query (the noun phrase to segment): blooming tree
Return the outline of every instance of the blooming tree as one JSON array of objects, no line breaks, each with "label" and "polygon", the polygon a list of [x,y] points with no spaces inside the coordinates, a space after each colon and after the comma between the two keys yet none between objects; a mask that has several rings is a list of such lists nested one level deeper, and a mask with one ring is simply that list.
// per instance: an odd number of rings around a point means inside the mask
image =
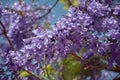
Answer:
[{"label": "blooming tree", "polygon": [[[70,4],[70,8],[68,9],[68,13],[62,17],[53,25],[48,29],[42,27],[45,21],[49,22],[52,17],[50,12],[58,2],[58,0],[54,3],[52,7],[43,6],[33,3],[30,6],[23,1],[18,1],[13,4],[15,5],[3,7],[4,6],[0,5],[0,18],[1,16],[0,25],[0,33],[2,37],[6,39],[6,41],[0,44],[1,45],[0,54],[0,58],[2,62],[0,62],[0,79],[5,80],[9,80],[9,75],[12,80],[55,80],[84,80],[88,79],[92,80],[106,80],[105,76],[110,77],[102,73],[104,69],[108,75],[108,71],[120,73],[120,4],[113,5],[113,0],[79,0],[79,4],[78,6]],[[114,78],[115,80],[119,79],[119,75]],[[70,2],[73,0],[69,0],[66,2]]]}]

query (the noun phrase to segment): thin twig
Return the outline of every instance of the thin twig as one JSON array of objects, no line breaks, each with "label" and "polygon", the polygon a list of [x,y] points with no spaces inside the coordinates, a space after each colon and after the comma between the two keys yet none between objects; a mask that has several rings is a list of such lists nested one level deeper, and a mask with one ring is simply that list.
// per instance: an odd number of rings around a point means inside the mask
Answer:
[{"label": "thin twig", "polygon": [[51,80],[48,69],[47,65],[45,63],[45,68],[48,79],[49,80]]},{"label": "thin twig", "polygon": [[44,71],[45,69],[44,74],[46,71],[46,75],[48,79],[49,80],[51,80],[49,73],[48,67],[46,61],[46,56],[44,56],[45,65],[44,63],[45,66]]},{"label": "thin twig", "polygon": [[69,0],[68,1],[68,5],[71,6],[72,4],[73,3]]},{"label": "thin twig", "polygon": [[71,54],[74,58],[82,63],[84,63],[87,67],[87,62],[85,62],[85,61],[81,59],[82,58],[73,53],[70,53],[70,56]]},{"label": "thin twig", "polygon": [[82,58],[77,55],[72,53],[69,54],[71,55],[77,60],[84,64],[85,64],[85,68],[83,69],[96,69],[101,70],[105,69],[111,71],[118,72],[119,74],[120,70],[120,67],[119,66],[115,67],[114,67],[111,69],[107,68],[107,66],[97,66],[88,64],[87,62],[81,59]]},{"label": "thin twig", "polygon": [[7,33],[5,27],[1,21],[0,20],[0,24],[3,29],[3,34],[7,40],[12,50],[15,51],[15,49],[11,41],[7,35]]},{"label": "thin twig", "polygon": [[116,78],[120,77],[120,73],[118,73],[113,80],[118,79]]},{"label": "thin twig", "polygon": [[38,18],[40,19],[48,15],[51,11],[57,4],[59,0],[56,0],[56,1],[50,9],[48,9],[48,11],[43,15]]},{"label": "thin twig", "polygon": [[40,76],[38,76],[33,73],[29,71],[24,69],[24,71],[25,71],[31,75],[31,76],[35,78],[35,80],[42,80],[38,77]]}]

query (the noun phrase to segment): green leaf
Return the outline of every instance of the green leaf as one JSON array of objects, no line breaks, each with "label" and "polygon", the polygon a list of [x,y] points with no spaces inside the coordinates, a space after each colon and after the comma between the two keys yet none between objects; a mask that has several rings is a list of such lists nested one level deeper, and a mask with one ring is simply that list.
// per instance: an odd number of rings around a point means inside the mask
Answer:
[{"label": "green leaf", "polygon": [[27,72],[27,71],[21,70],[20,73],[20,77],[27,77],[31,75]]},{"label": "green leaf", "polygon": [[78,6],[79,5],[78,0],[73,0],[71,1],[73,6]]},{"label": "green leaf", "polygon": [[44,28],[46,29],[50,29],[51,27],[49,22],[45,21],[44,24]]},{"label": "green leaf", "polygon": [[66,3],[66,0],[58,0],[62,3]]},{"label": "green leaf", "polygon": [[39,26],[35,24],[33,25],[34,29],[37,29],[38,27]]},{"label": "green leaf", "polygon": [[[66,10],[68,10],[71,5],[69,4],[71,3],[73,7],[74,6],[78,6],[79,5],[78,0],[71,0],[67,1],[69,0],[59,0],[60,2],[61,3],[65,6],[63,8]],[[71,2],[69,3],[69,1]]]},{"label": "green leaf", "polygon": [[69,9],[69,6],[65,5],[67,6],[64,6],[64,9],[67,10]]}]

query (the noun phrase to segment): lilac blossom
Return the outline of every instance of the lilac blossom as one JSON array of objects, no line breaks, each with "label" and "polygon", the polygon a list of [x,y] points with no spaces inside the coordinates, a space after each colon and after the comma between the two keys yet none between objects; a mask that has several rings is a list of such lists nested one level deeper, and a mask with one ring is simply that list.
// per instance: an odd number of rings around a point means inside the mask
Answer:
[{"label": "lilac blossom", "polygon": [[[109,53],[110,51],[111,55],[117,55],[116,56],[117,59],[112,59],[112,56],[108,59],[112,60],[112,62],[116,62],[119,65],[117,61],[118,61],[118,59],[117,57],[119,54],[120,47],[118,46],[119,36],[120,35],[119,32],[118,17],[116,18],[112,15],[110,15],[115,13],[111,11],[111,7],[95,1],[90,1],[85,12],[83,11],[84,7],[81,11],[81,6],[77,7],[71,7],[66,15],[64,15],[64,17],[59,19],[57,23],[54,25],[53,29],[49,30],[42,31],[41,29],[36,31],[38,31],[39,32],[35,32],[36,37],[32,37],[25,40],[25,44],[26,43],[23,49],[24,49],[24,52],[28,53],[31,55],[38,55],[42,61],[45,55],[47,61],[51,61],[52,59],[53,58],[59,56],[64,57],[68,55],[70,53],[75,53],[79,51],[80,51],[81,48],[84,48],[86,51],[86,56],[91,55],[89,56],[95,55],[97,54],[98,56],[105,55],[108,51]],[[112,40],[115,40],[115,42],[112,42]],[[114,49],[111,48],[114,46]],[[91,51],[90,52],[90,53],[87,52]],[[83,58],[84,60],[84,57]]]}]

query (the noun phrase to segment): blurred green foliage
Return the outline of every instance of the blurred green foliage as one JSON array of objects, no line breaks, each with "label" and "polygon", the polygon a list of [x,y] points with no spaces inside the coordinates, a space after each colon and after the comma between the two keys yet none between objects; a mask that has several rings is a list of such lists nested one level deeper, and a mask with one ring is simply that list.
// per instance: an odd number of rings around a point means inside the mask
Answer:
[{"label": "blurred green foliage", "polygon": [[19,74],[20,74],[20,77],[26,77],[31,76],[27,71],[23,70],[21,70]]},{"label": "blurred green foliage", "polygon": [[78,0],[58,0],[64,5],[64,9],[67,10],[68,10],[71,5],[74,6],[78,6],[79,4],[78,5]]},{"label": "blurred green foliage", "polygon": [[70,54],[68,57],[64,59],[61,63],[61,65],[64,65],[64,67],[62,71],[61,70],[62,74],[63,78],[64,76],[64,80],[71,80],[78,76],[79,75],[80,75],[81,64],[76,60],[74,58],[74,56],[73,58]]}]

